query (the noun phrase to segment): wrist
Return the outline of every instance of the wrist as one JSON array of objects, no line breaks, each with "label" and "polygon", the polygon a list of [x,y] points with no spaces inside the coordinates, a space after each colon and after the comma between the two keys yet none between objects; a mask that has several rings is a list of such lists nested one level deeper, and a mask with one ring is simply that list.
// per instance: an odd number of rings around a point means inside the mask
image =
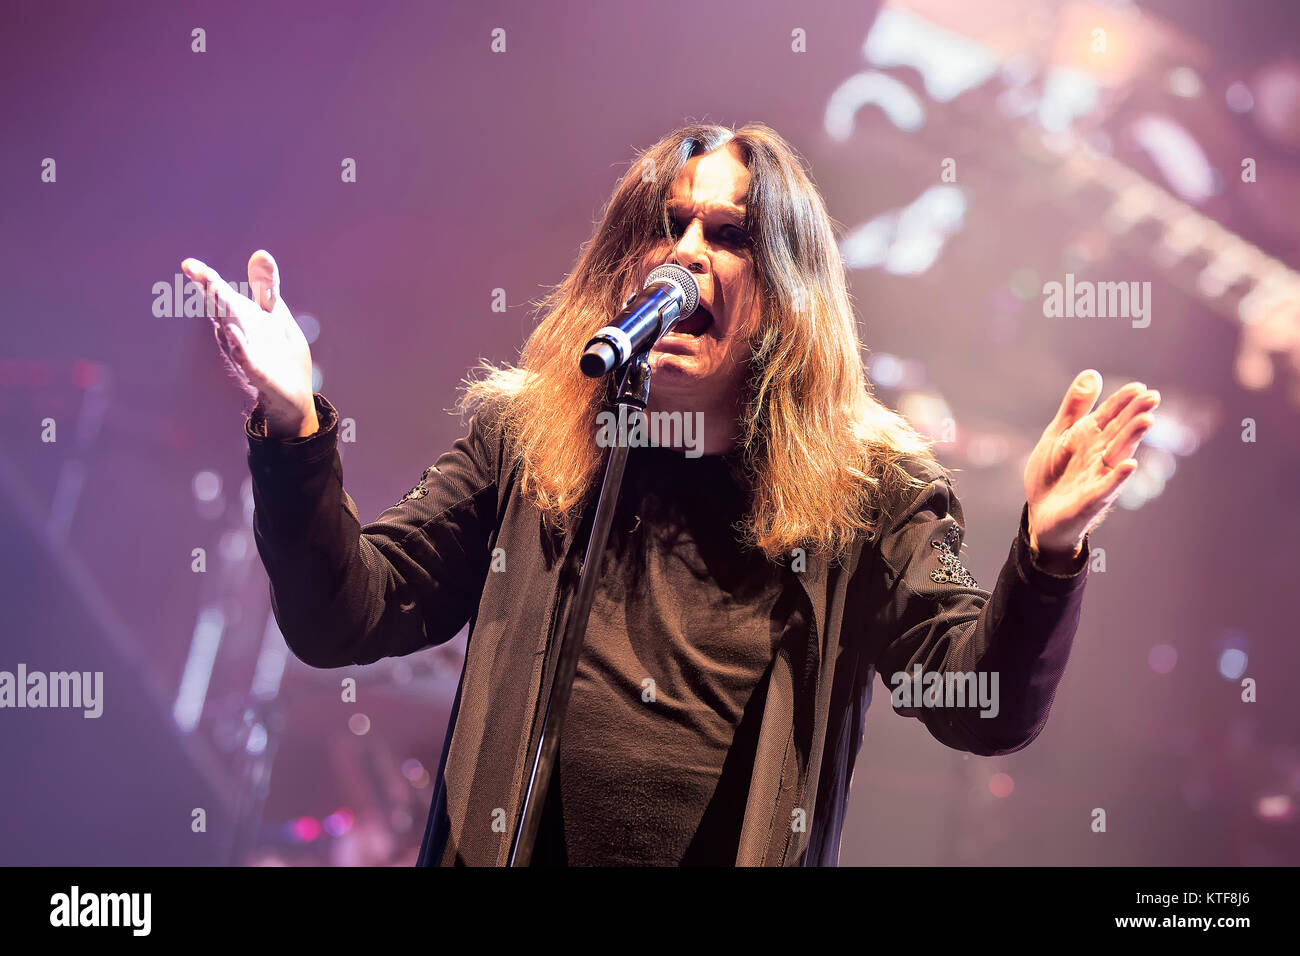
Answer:
[{"label": "wrist", "polygon": [[1053,573],[1069,573],[1078,562],[1082,549],[1081,544],[1069,545],[1053,545],[1040,542],[1035,532],[1031,530],[1029,537],[1031,553],[1034,563],[1043,569]]},{"label": "wrist", "polygon": [[309,437],[319,431],[320,425],[313,396],[308,402],[306,408],[294,408],[290,410],[279,411],[267,406],[265,412],[266,429],[267,437],[275,439],[288,439]]}]

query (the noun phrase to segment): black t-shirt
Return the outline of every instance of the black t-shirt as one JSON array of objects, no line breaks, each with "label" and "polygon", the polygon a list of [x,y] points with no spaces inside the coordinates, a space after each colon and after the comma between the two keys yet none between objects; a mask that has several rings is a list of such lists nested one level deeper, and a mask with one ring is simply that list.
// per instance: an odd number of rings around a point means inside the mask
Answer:
[{"label": "black t-shirt", "polygon": [[534,865],[734,865],[763,707],[762,688],[785,626],[780,597],[787,573],[757,550],[742,546],[736,525],[747,512],[749,490],[731,457],[712,455],[690,458],[671,448],[630,449],[620,504],[613,524],[561,740],[558,779],[553,778],[533,858]]}]

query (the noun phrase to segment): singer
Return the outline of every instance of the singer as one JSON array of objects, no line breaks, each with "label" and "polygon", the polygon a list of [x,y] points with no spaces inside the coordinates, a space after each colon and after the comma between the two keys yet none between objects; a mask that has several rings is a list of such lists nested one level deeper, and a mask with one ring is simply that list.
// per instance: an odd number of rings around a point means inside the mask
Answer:
[{"label": "singer", "polygon": [[[1028,746],[1044,728],[1078,623],[1089,558],[1088,540],[1137,466],[1133,453],[1154,420],[1159,393],[1131,382],[1100,402],[1102,379],[1089,369],[1074,379],[1026,465],[1020,525],[992,590],[982,589],[960,562],[966,522],[949,477],[924,437],[875,398],[866,379],[843,266],[824,202],[793,149],[769,127],[693,125],[670,133],[638,157],[618,184],[572,272],[545,302],[517,366],[487,367],[466,385],[467,431],[398,503],[364,526],[342,482],[335,407],[312,390],[309,348],[283,300],[275,260],[259,250],[249,262],[250,299],[238,295],[211,267],[187,258],[182,269],[205,288],[217,341],[255,404],[246,422],[258,549],[270,578],[275,614],[290,649],[307,664],[324,668],[368,663],[450,641],[468,622],[469,642],[421,853],[421,865],[502,865],[508,861],[561,632],[580,569],[606,444],[595,438],[614,375],[592,378],[578,370],[584,348],[660,265],[676,262],[697,280],[701,304],[654,344],[649,411],[700,417],[699,456],[664,447],[632,447],[586,637],[533,863],[581,865],[834,865],[874,678],[915,683],[896,710],[919,719],[942,744],[979,755],[1006,754]],[[993,703],[942,693],[963,680],[996,693]]]}]

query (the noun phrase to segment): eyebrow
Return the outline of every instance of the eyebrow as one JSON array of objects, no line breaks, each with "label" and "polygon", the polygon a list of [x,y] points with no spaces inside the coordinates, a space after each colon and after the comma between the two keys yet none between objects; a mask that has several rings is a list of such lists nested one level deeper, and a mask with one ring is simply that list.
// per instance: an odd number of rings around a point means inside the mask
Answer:
[{"label": "eyebrow", "polygon": [[[730,216],[739,222],[744,223],[746,212],[745,207],[727,203],[710,204],[710,212],[716,211]],[[686,204],[677,200],[669,199],[666,204],[670,212],[680,212]]]}]

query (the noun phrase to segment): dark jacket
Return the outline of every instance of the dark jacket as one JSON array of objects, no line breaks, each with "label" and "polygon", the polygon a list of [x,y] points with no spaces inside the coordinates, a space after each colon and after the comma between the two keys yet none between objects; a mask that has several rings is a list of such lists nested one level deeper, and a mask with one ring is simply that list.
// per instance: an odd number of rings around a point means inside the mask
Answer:
[{"label": "dark jacket", "polygon": [[[470,623],[465,661],[439,766],[420,865],[505,865],[516,828],[563,620],[578,575],[585,532],[557,537],[519,490],[520,470],[492,413],[480,409],[468,429],[401,500],[364,527],[344,486],[336,447],[338,415],[325,398],[316,396],[321,429],[309,438],[267,440],[260,406],[246,422],[255,507],[254,538],[270,579],[274,613],[290,650],[306,664],[324,668],[363,664],[447,642]],[[931,464],[916,462],[912,473],[927,483],[881,534],[859,540],[846,560],[833,564],[810,553],[803,572],[786,563],[785,572],[798,582],[786,632],[762,688],[766,696],[738,853],[738,865],[835,865],[855,760],[862,742],[875,673],[998,672],[1001,711],[991,720],[972,708],[913,706],[899,711],[919,718],[942,744],[983,756],[1011,753],[1028,745],[1042,731],[1077,628],[1088,560],[1087,541],[1071,575],[1052,575],[1034,564],[1027,536],[1027,506],[1022,508],[1020,529],[992,592],[980,588],[959,563],[964,516],[948,479]]]}]

